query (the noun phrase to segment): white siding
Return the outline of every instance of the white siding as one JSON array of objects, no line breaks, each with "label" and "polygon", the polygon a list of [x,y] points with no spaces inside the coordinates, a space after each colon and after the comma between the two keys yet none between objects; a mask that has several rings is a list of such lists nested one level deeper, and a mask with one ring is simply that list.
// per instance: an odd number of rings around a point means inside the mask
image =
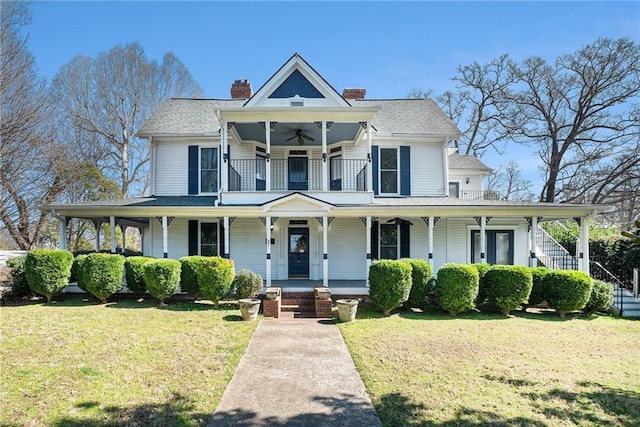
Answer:
[{"label": "white siding", "polygon": [[[253,145],[246,144],[239,146],[231,143],[230,148],[230,157],[232,160],[251,159],[255,159],[256,153]],[[258,153],[263,155],[265,153]]]},{"label": "white siding", "polygon": [[[175,218],[168,227],[168,257],[174,259],[178,259],[184,256],[188,255],[188,220]],[[150,222],[152,243],[151,256],[158,258],[163,258],[163,240],[162,227],[159,221],[155,218],[151,218]]]},{"label": "white siding", "polygon": [[[236,271],[243,269],[248,269],[266,278],[266,248],[265,243],[266,233],[265,228],[259,219],[242,218],[238,218],[230,225],[230,246],[229,251],[230,257],[234,262]],[[278,262],[277,250],[272,246],[272,273],[275,273]],[[272,274],[272,278],[275,278],[276,274]]]},{"label": "white siding", "polygon": [[329,229],[328,243],[329,277],[330,280],[361,280],[366,278],[366,227],[359,218],[335,218],[331,223]]},{"label": "white siding", "polygon": [[422,145],[412,144],[410,149],[411,167],[411,196],[441,196],[445,194],[445,189],[443,159],[443,148],[439,145]]},{"label": "white siding", "polygon": [[182,144],[158,143],[156,147],[155,172],[155,195],[159,196],[180,195],[188,195],[188,145]]},{"label": "white siding", "polygon": [[468,237],[467,226],[468,222],[457,219],[446,219],[447,228],[446,237],[447,242],[446,245],[447,254],[446,263],[466,263],[470,261],[469,257],[467,254],[467,247]]},{"label": "white siding", "polygon": [[368,152],[368,146],[365,140],[356,146],[352,145],[343,145],[343,159],[366,159]]}]

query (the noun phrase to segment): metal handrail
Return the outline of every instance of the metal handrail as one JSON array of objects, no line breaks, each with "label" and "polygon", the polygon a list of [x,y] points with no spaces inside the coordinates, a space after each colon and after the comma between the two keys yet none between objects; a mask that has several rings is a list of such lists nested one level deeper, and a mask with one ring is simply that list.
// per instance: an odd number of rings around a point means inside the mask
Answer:
[{"label": "metal handrail", "polygon": [[615,298],[614,301],[614,305],[619,311],[619,315],[622,316],[623,314],[624,306],[623,299],[625,287],[623,282],[598,262],[596,261],[590,261],[590,270],[592,277],[598,277],[598,275],[591,271],[591,266],[596,266],[617,285],[619,308],[615,305]]}]

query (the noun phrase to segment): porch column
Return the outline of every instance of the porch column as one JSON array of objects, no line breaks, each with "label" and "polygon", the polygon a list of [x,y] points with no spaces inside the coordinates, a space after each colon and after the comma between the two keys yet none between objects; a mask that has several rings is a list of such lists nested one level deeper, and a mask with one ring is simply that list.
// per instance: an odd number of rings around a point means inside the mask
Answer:
[{"label": "porch column", "polygon": [[265,180],[265,191],[271,191],[271,165],[270,160],[271,152],[270,154],[271,144],[270,134],[271,132],[271,122],[266,120],[265,125],[265,129],[266,135],[265,133],[266,147],[266,166],[265,171],[266,175]]},{"label": "porch column", "polygon": [[371,125],[370,121],[365,123],[367,134],[367,156],[369,163],[367,170],[367,191],[373,191],[373,176],[372,153],[372,144]]},{"label": "porch column", "polygon": [[534,216],[531,218],[530,231],[530,247],[531,245],[530,254],[530,267],[537,267],[536,244],[536,237],[538,225],[538,217]]},{"label": "porch column", "polygon": [[115,227],[116,225],[115,220],[115,216],[110,216],[110,221],[111,241],[111,253],[114,254],[116,253],[116,232]]},{"label": "porch column", "polygon": [[590,258],[589,253],[588,224],[587,217],[582,217],[580,220],[580,251],[579,258],[581,262],[580,269],[587,274],[590,275]]},{"label": "porch column", "polygon": [[64,216],[60,216],[58,217],[59,221],[60,247],[60,249],[64,250],[68,250],[67,239],[67,218]]},{"label": "porch column", "polygon": [[428,229],[428,243],[429,247],[428,260],[432,270],[433,272],[434,264],[433,254],[434,246],[434,232],[435,220],[434,216],[431,216],[427,219],[429,220]]},{"label": "porch column", "polygon": [[96,243],[95,250],[96,252],[100,252],[100,231],[102,222],[98,221],[96,221],[95,220],[94,225],[96,229]]},{"label": "porch column", "polygon": [[163,258],[168,258],[168,221],[167,216],[162,216],[161,221],[162,226],[163,248]]},{"label": "porch column", "polygon": [[[322,216],[323,240],[323,286],[328,288],[328,275],[329,271],[328,266],[328,220],[327,216]],[[323,128],[325,123],[323,122]]]},{"label": "porch column", "polygon": [[480,247],[481,245],[480,263],[485,264],[486,262],[486,216],[482,216],[480,219]]},{"label": "porch column", "polygon": [[228,154],[227,153],[228,136],[229,131],[227,122],[222,122],[222,137],[220,141],[220,152],[222,155],[222,163],[220,166],[220,191],[227,191],[229,188],[229,161],[227,158]]},{"label": "porch column", "polygon": [[324,119],[321,124],[322,142],[322,157],[323,161],[322,168],[322,191],[328,191],[328,179],[327,146],[327,123]]},{"label": "porch column", "polygon": [[225,253],[223,254],[224,258],[229,259],[230,257],[230,245],[229,247],[230,241],[230,229],[229,231],[230,223],[229,218],[230,217],[226,216],[223,218],[224,234],[224,245]]},{"label": "porch column", "polygon": [[366,231],[366,286],[369,287],[369,272],[372,261],[371,246],[371,236],[372,218],[371,216],[367,216],[365,221]]},{"label": "porch column", "polygon": [[271,244],[271,217],[267,216],[265,221],[266,233],[266,280],[267,288],[271,286]]},{"label": "porch column", "polygon": [[126,227],[121,224],[120,225],[121,234],[122,242],[121,253],[124,254],[125,254],[126,250]]}]

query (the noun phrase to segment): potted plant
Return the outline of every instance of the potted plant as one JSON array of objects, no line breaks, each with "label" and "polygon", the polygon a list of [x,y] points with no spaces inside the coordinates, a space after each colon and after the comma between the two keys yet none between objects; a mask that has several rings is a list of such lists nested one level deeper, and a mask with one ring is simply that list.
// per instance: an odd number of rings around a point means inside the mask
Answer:
[{"label": "potted plant", "polygon": [[239,272],[234,279],[234,283],[243,320],[248,321],[253,321],[257,320],[257,316],[260,308],[261,300],[256,297],[263,288],[263,280],[261,276],[249,270],[244,269]]},{"label": "potted plant", "polygon": [[350,322],[355,320],[358,306],[358,299],[338,299],[336,302],[338,310],[339,319],[343,322]]}]

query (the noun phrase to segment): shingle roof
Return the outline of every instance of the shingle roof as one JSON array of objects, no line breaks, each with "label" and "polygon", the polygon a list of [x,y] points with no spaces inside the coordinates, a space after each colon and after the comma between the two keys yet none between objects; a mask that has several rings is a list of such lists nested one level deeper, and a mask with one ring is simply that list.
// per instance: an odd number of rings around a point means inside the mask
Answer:
[{"label": "shingle roof", "polygon": [[[64,208],[71,208],[75,206],[89,207],[93,206],[114,207],[175,207],[198,206],[203,207],[210,206],[214,206],[217,196],[158,196],[156,197],[146,197],[123,199],[117,199],[93,201],[80,204],[64,204]],[[56,207],[56,205],[51,205],[51,207]]]},{"label": "shingle roof", "polygon": [[[456,137],[461,136],[460,132],[454,124],[431,99],[392,99],[390,100],[351,100],[353,106],[362,107],[380,107],[380,111],[372,121],[372,126],[379,132],[405,134],[421,134]],[[240,99],[190,99],[174,98],[166,101],[160,105],[139,131],[137,135],[141,137],[165,135],[193,135],[216,134],[220,127],[215,112],[220,107],[241,107],[246,100]]]},{"label": "shingle roof", "polygon": [[231,100],[225,99],[194,99],[174,98],[166,101],[157,108],[136,135],[143,137],[154,135],[176,135],[180,134],[191,135],[216,134],[220,128],[215,111],[221,107],[239,107],[243,105],[244,99]]},{"label": "shingle roof", "polygon": [[477,169],[492,172],[492,169],[487,166],[481,161],[477,157],[469,155],[462,155],[456,152],[449,155],[449,169]]},{"label": "shingle roof", "polygon": [[373,126],[378,132],[408,134],[422,134],[445,135],[453,137],[460,137],[461,133],[452,121],[437,105],[432,99],[364,99],[362,100],[350,100],[353,106],[364,107],[379,106],[380,110],[376,117],[371,121]]}]

